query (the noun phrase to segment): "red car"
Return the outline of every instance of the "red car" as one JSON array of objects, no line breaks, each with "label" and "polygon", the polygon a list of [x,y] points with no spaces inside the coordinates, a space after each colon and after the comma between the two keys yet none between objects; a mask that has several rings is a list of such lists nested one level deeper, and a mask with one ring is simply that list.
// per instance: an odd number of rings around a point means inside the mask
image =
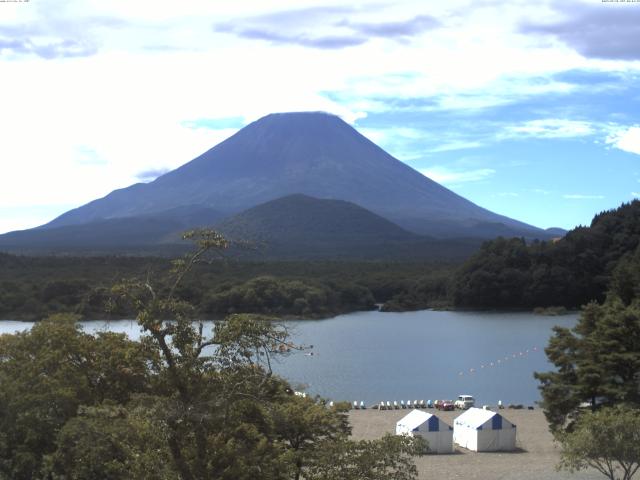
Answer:
[{"label": "red car", "polygon": [[436,400],[434,403],[435,408],[439,410],[450,411],[454,410],[455,409],[454,402],[451,400]]}]

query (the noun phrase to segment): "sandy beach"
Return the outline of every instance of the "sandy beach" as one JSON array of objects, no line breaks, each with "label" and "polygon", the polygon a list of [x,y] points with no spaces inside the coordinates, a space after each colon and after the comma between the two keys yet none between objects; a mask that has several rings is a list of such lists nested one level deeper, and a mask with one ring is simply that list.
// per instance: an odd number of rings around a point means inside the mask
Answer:
[{"label": "sandy beach", "polygon": [[[428,455],[415,459],[419,472],[419,479],[432,479],[447,480],[451,479],[524,480],[569,480],[578,479],[593,480],[605,478],[597,471],[585,471],[572,474],[565,472],[556,472],[555,467],[559,459],[559,453],[548,430],[546,421],[541,410],[514,410],[506,409],[499,411],[505,418],[517,426],[517,450],[513,452],[488,453],[477,453],[455,446],[455,453],[447,455]],[[350,418],[354,439],[373,439],[394,431],[396,422],[409,412],[405,410],[382,411],[368,409],[350,411]],[[458,411],[439,412],[433,409],[425,411],[436,414],[443,420],[453,426],[453,419],[462,413]]]}]

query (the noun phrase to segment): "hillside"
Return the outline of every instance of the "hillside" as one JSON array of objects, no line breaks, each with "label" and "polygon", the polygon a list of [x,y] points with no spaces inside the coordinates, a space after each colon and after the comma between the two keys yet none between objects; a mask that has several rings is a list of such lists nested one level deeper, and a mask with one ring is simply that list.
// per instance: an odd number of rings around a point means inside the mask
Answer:
[{"label": "hillside", "polygon": [[304,195],[296,194],[271,201],[245,211],[217,224],[216,228],[232,239],[246,241],[257,247],[256,255],[269,258],[299,259],[304,258],[313,259],[322,258],[343,259],[348,258],[407,259],[411,258],[430,259],[442,258],[459,259],[469,256],[479,245],[479,241],[465,240],[444,242],[410,233],[391,222],[353,203],[340,200],[318,199]]},{"label": "hillside", "polygon": [[491,308],[564,306],[568,308],[576,308],[593,300],[600,302],[604,300],[614,270],[634,253],[640,244],[640,201],[635,200],[614,210],[603,212],[595,216],[589,227],[578,227],[556,242],[538,242],[528,245],[518,239],[499,239],[485,243],[477,254],[467,261],[457,274],[452,286],[451,295],[456,306]]},{"label": "hillside", "polygon": [[100,220],[95,220],[85,224],[69,225],[12,232],[0,236],[0,249],[9,252],[29,254],[66,253],[76,254],[80,253],[91,254],[117,253],[146,254],[178,254],[188,247],[180,244],[179,239],[182,232],[193,227],[211,225],[220,220],[222,215],[214,210],[204,207],[186,206],[174,208],[166,211],[132,217],[115,218]]}]

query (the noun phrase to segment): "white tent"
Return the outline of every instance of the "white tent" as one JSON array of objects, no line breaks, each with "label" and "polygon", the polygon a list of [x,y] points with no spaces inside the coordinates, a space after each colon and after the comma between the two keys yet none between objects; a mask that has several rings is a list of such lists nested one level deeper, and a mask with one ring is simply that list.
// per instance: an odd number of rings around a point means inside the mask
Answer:
[{"label": "white tent", "polygon": [[485,451],[507,451],[515,449],[516,437],[516,426],[505,419],[499,414],[493,411],[476,408],[471,408],[454,420],[453,440],[457,444],[464,448],[471,450],[480,452]]},{"label": "white tent", "polygon": [[427,440],[429,451],[433,453],[453,453],[453,428],[434,415],[420,410],[413,410],[396,423],[396,435],[408,435],[412,436],[419,435]]}]

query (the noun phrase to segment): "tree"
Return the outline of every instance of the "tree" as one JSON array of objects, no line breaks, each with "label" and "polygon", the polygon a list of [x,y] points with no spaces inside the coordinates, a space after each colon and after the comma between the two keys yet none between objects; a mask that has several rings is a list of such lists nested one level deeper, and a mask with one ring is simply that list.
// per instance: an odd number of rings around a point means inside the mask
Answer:
[{"label": "tree", "polygon": [[554,334],[545,350],[549,359],[556,367],[556,371],[534,374],[541,383],[542,405],[553,432],[571,428],[572,424],[581,414],[580,405],[587,402],[594,411],[600,404],[612,406],[623,403],[640,408],[640,310],[634,305],[625,306],[617,297],[611,295],[604,305],[590,304],[584,308],[578,323],[573,329],[554,327]]},{"label": "tree", "polygon": [[413,461],[413,456],[422,455],[426,450],[426,441],[421,437],[396,436],[388,434],[380,439],[374,440],[326,442],[321,450],[323,457],[317,462],[305,470],[304,478],[310,480],[411,480],[417,477],[417,469]]},{"label": "tree", "polygon": [[275,430],[278,436],[284,443],[288,453],[288,457],[293,465],[293,478],[298,480],[306,468],[321,458],[322,453],[319,449],[329,442],[343,442],[347,440],[351,430],[346,413],[349,408],[349,404],[338,404],[330,408],[318,399],[307,397],[292,396],[289,400],[272,406],[271,411]]},{"label": "tree", "polygon": [[53,478],[81,480],[103,479],[108,480],[131,479],[168,480],[176,477],[167,460],[170,456],[165,443],[161,441],[163,432],[157,431],[159,424],[155,422],[146,407],[144,399],[131,405],[105,404],[94,407],[80,407],[78,414],[67,422],[57,436],[57,449],[45,459],[45,471],[49,472]]},{"label": "tree", "polygon": [[[368,442],[352,442],[347,438],[350,432],[344,407],[327,408],[320,400],[295,396],[287,382],[271,373],[271,356],[296,347],[289,341],[286,329],[261,316],[233,314],[215,324],[212,334],[206,337],[202,322],[192,322],[194,308],[174,296],[176,289],[195,264],[205,260],[208,253],[217,253],[227,248],[229,242],[216,232],[198,231],[186,235],[196,241],[197,251],[174,263],[172,286],[165,292],[159,292],[149,281],[124,283],[115,290],[133,304],[138,313],[138,321],[160,353],[162,361],[157,383],[154,420],[164,426],[166,444],[176,476],[184,480],[221,479],[357,478],[361,479],[396,478],[400,480],[414,478],[416,471],[410,456],[419,452],[413,441],[391,438]],[[329,450],[345,461],[344,473],[352,476],[320,476],[336,467],[336,458],[325,455]]]},{"label": "tree", "polygon": [[95,337],[84,333],[77,324],[77,317],[69,315],[56,315],[34,325],[30,331],[0,336],[0,478],[25,479],[37,478],[45,456],[55,450],[55,438],[67,421],[75,416],[80,405],[94,405],[105,400],[126,403],[133,394],[145,392],[150,382],[151,369],[158,359],[144,344],[128,340],[123,334],[103,333]]},{"label": "tree", "polygon": [[559,468],[574,472],[590,467],[594,468],[611,480],[630,480],[640,468],[640,410],[621,406],[613,408],[604,408],[594,413],[587,413],[578,420],[573,431],[564,433],[558,436],[562,450]]},{"label": "tree", "polygon": [[183,480],[214,478],[255,478],[254,467],[258,465],[264,470],[271,469],[274,476],[282,468],[277,460],[278,454],[268,442],[268,424],[260,404],[275,401],[286,395],[286,384],[272,375],[269,358],[273,354],[279,352],[287,337],[286,330],[275,326],[264,318],[245,315],[232,315],[223,321],[217,322],[211,335],[206,336],[202,322],[193,323],[194,309],[190,304],[177,298],[175,293],[184,278],[197,263],[207,261],[210,253],[216,254],[228,247],[229,243],[222,235],[212,231],[194,231],[186,234],[185,238],[194,240],[197,248],[183,259],[175,260],[167,292],[159,291],[150,279],[124,282],[114,288],[114,292],[131,303],[137,312],[138,322],[158,351],[162,361],[156,384],[158,409],[156,421],[166,425],[166,440],[176,474]]}]

